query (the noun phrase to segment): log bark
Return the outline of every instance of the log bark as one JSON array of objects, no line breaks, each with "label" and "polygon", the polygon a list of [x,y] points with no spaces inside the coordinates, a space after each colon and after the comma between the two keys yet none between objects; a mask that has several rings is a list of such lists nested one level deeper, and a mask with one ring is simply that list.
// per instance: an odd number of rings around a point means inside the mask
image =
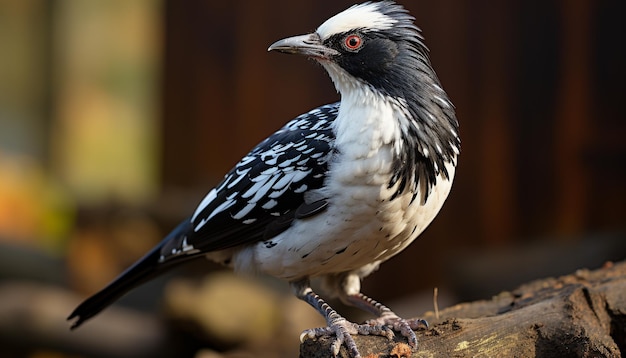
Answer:
[{"label": "log bark", "polygon": [[[569,275],[556,278],[546,278],[525,284],[510,292],[504,292],[488,300],[459,304],[439,312],[439,319],[430,311],[422,316],[431,323],[430,329],[418,332],[419,346],[417,351],[412,352],[403,338],[398,336],[392,341],[382,337],[368,336],[356,336],[355,340],[363,357],[373,358],[400,357],[626,357],[626,262],[605,264],[602,268],[593,271],[582,269]],[[300,346],[300,356],[306,358],[328,357],[333,337],[323,337],[316,340],[307,340]],[[348,357],[346,349],[342,347],[339,357]]]}]

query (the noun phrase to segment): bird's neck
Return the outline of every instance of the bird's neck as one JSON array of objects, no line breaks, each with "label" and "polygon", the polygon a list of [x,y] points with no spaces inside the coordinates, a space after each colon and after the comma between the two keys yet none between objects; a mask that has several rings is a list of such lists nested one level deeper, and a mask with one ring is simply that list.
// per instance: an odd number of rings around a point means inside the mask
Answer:
[{"label": "bird's neck", "polygon": [[[398,117],[402,115],[400,110],[394,103],[367,86],[360,86],[349,91],[342,91],[339,112],[334,124],[334,129],[336,137],[336,146],[340,153],[348,155],[350,159],[368,158],[385,154],[380,152],[386,148],[391,148],[401,140],[401,132],[399,127]],[[387,151],[393,155],[394,151]]]},{"label": "bird's neck", "polygon": [[420,201],[425,202],[438,177],[450,179],[446,169],[447,163],[456,164],[456,157],[459,153],[458,125],[454,113],[454,108],[435,77],[420,80],[414,79],[417,85],[411,88],[420,93],[407,93],[407,99],[389,96],[358,79],[351,76],[333,63],[323,63],[341,97],[339,113],[334,125],[337,150],[349,160],[384,155],[390,164],[391,179],[388,187],[398,187],[397,196],[406,190],[416,193],[421,193]]},{"label": "bird's neck", "polygon": [[391,144],[399,139],[400,133],[397,123],[394,119],[397,115],[398,109],[381,94],[362,81],[351,76],[337,65],[331,62],[321,62],[329,74],[337,90],[341,96],[340,106],[338,116],[334,123],[334,129],[336,136],[336,143],[342,151],[348,146],[360,151],[362,156],[371,156],[374,151],[385,145]]}]

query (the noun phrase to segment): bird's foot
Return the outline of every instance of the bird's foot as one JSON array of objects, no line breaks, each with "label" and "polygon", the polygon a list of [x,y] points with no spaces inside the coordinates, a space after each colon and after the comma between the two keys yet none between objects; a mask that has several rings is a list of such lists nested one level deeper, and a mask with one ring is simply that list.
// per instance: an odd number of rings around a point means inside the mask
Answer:
[{"label": "bird's foot", "polygon": [[365,323],[374,327],[381,326],[386,327],[391,331],[399,332],[403,337],[407,338],[409,346],[414,350],[416,350],[418,344],[417,337],[414,331],[422,329],[428,329],[429,326],[427,321],[422,319],[404,319],[389,311],[382,314],[380,317],[366,321]]},{"label": "bird's foot", "polygon": [[350,322],[343,318],[338,318],[332,324],[327,327],[314,328],[303,331],[300,337],[301,342],[307,339],[312,339],[324,336],[330,336],[334,335],[336,337],[334,341],[331,345],[331,351],[336,358],[343,344],[347,348],[349,356],[353,358],[362,358],[352,335],[375,335],[384,336],[392,340],[394,336],[393,330],[387,325],[374,323],[358,324]]}]

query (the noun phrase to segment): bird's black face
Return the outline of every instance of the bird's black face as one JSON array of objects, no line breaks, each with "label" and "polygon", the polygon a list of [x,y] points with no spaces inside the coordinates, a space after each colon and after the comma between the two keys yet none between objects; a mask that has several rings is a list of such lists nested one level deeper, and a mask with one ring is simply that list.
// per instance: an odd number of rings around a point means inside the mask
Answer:
[{"label": "bird's black face", "polygon": [[401,48],[399,43],[390,39],[383,34],[374,32],[352,31],[346,33],[338,34],[331,37],[324,41],[325,46],[336,51],[336,54],[330,56],[329,60],[334,62],[351,75],[362,80],[376,88],[384,89],[388,86],[388,82],[394,78],[401,51]]},{"label": "bird's black face", "polygon": [[419,39],[411,31],[410,36],[403,36],[394,32],[368,31],[361,29],[355,29],[349,31],[338,33],[322,40],[317,33],[292,37],[278,41],[270,46],[269,50],[274,50],[286,53],[304,55],[320,62],[333,62],[354,78],[361,80],[385,94],[401,97],[405,94],[397,92],[406,86],[397,86],[407,81],[407,70],[417,67],[415,61],[419,61],[419,52],[426,52]]},{"label": "bird's black face", "polygon": [[377,3],[368,3],[354,6],[324,22],[314,33],[283,39],[271,45],[269,49],[292,54],[300,54],[319,61],[328,71],[340,92],[343,84],[348,83],[351,78],[367,85],[384,95],[408,100],[412,94],[405,91],[415,91],[416,87],[420,87],[419,78],[423,73],[431,73],[427,50],[423,43],[419,30],[412,22],[413,18],[400,6],[388,1]]}]

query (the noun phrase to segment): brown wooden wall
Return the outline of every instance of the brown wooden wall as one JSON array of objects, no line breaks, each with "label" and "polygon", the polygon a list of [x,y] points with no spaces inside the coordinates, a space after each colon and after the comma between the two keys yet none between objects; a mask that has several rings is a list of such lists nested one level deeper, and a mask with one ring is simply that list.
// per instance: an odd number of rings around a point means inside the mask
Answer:
[{"label": "brown wooden wall", "polygon": [[[423,1],[407,0],[402,2],[414,15],[425,36],[436,71],[457,108],[462,138],[462,153],[453,192],[439,217],[418,242],[382,268],[381,276],[409,267],[429,273],[415,279],[425,285],[437,284],[443,256],[468,249],[498,247],[546,238],[568,241],[588,233],[626,230],[626,117],[624,113],[626,73],[625,3],[619,0],[504,1],[462,0]],[[320,67],[300,58],[266,52],[267,46],[277,39],[313,30],[327,17],[351,5],[354,1],[169,1],[165,2],[166,25],[163,88],[163,182],[166,188],[184,187],[198,191],[198,200],[247,150],[291,118],[313,107],[339,99],[330,81]],[[377,275],[371,285],[384,285]]]}]

